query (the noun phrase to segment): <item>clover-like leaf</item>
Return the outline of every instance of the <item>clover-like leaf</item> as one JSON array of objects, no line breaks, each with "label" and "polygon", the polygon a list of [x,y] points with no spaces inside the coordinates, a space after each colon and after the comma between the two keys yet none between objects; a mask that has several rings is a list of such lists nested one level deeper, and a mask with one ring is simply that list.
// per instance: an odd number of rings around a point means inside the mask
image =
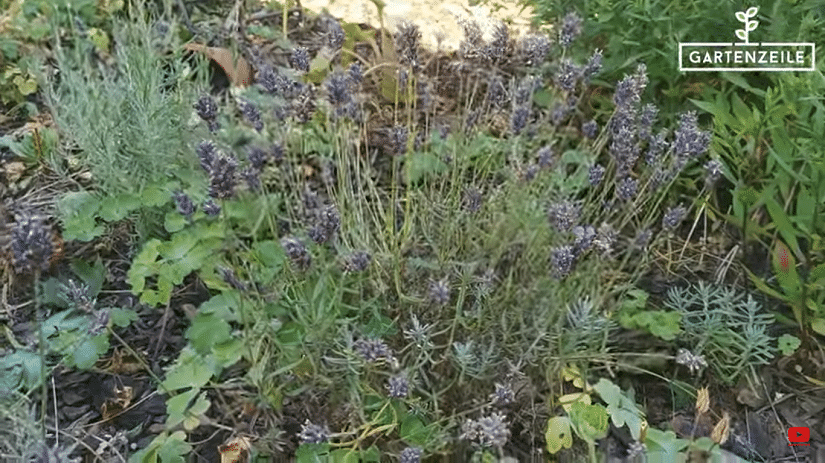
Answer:
[{"label": "clover-like leaf", "polygon": [[569,418],[561,416],[548,419],[547,427],[545,433],[545,437],[548,453],[555,454],[563,448],[570,448],[573,442],[572,438],[571,425]]}]

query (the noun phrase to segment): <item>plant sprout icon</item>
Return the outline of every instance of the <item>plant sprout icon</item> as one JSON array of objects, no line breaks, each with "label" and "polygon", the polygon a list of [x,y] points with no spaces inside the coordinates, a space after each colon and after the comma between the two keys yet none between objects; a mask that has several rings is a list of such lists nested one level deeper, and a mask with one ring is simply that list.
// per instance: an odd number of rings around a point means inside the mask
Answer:
[{"label": "plant sprout icon", "polygon": [[748,37],[749,32],[755,30],[759,23],[757,20],[748,20],[757,14],[758,7],[752,7],[744,11],[740,11],[735,14],[737,19],[744,24],[744,29],[736,29],[735,34],[739,39],[743,40],[745,44],[749,44]]}]

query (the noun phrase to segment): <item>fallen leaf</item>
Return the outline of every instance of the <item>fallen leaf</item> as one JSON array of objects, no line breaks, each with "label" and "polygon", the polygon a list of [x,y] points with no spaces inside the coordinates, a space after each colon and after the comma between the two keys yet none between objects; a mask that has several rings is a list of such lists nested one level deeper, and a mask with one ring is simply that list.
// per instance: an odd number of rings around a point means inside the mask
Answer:
[{"label": "fallen leaf", "polygon": [[196,43],[190,43],[183,46],[187,50],[201,52],[214,61],[223,69],[229,79],[234,85],[245,87],[251,84],[252,71],[251,67],[248,63],[242,56],[238,56],[236,61],[232,53],[229,49],[220,47],[209,47],[205,45]]},{"label": "fallen leaf", "polygon": [[251,445],[248,439],[244,437],[236,437],[224,445],[218,447],[218,450],[221,456],[221,463],[249,463],[250,449]]},{"label": "fallen leaf", "polygon": [[4,167],[6,178],[9,183],[13,183],[20,179],[26,168],[24,162],[15,161],[13,162],[7,162]]}]

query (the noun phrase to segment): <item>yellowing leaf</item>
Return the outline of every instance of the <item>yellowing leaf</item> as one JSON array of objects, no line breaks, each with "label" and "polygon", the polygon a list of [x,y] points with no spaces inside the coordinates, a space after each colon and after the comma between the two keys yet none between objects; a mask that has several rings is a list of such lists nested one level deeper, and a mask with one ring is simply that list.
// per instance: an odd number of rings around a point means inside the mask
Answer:
[{"label": "yellowing leaf", "polygon": [[572,404],[577,402],[581,402],[590,405],[591,403],[591,399],[590,395],[584,392],[578,392],[564,395],[559,398],[559,402],[562,406],[565,412],[569,414]]},{"label": "yellowing leaf", "polygon": [[548,420],[545,437],[548,453],[555,454],[563,448],[570,448],[573,442],[570,422],[567,417],[555,417]]}]

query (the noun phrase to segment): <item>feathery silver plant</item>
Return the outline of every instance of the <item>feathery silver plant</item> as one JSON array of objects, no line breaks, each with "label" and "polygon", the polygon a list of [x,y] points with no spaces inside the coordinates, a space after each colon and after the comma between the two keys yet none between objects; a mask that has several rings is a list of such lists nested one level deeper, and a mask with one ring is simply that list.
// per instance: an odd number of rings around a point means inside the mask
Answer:
[{"label": "feathery silver plant", "polygon": [[437,281],[431,281],[429,285],[428,294],[428,299],[436,305],[445,305],[449,303],[450,297],[450,291],[448,283],[448,278],[444,278]]}]

